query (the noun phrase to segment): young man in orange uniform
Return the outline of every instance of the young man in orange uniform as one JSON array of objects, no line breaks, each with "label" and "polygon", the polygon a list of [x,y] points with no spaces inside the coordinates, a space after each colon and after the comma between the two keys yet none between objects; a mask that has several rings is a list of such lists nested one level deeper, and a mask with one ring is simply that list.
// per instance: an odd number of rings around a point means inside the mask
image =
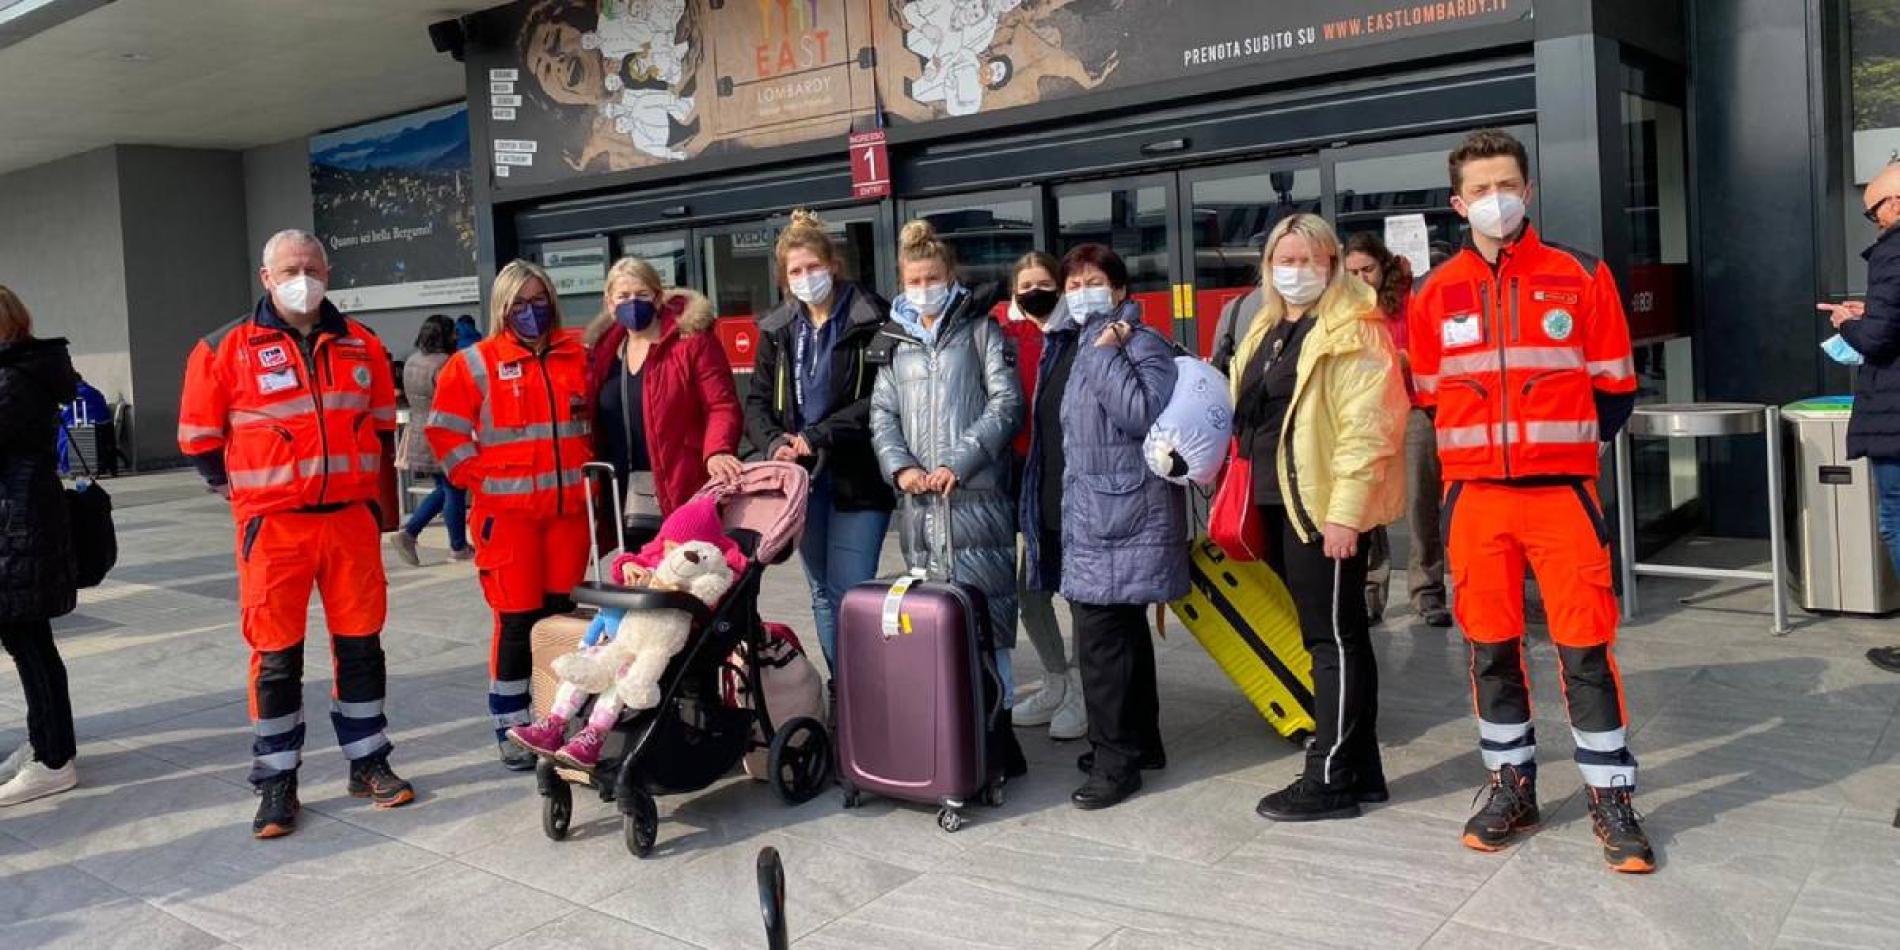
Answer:
[{"label": "young man in orange uniform", "polygon": [[495,615],[491,644],[489,702],[501,763],[513,771],[534,769],[535,753],[505,740],[509,727],[530,724],[531,631],[537,621],[572,608],[569,592],[583,579],[590,541],[582,467],[593,458],[586,356],[579,331],[563,330],[552,280],[536,265],[516,260],[502,269],[494,283],[488,337],[452,357],[441,369],[425,433],[450,482],[471,492],[470,523],[483,593]]},{"label": "young man in orange uniform", "polygon": [[331,721],[350,767],[349,792],[385,808],[412,802],[414,789],[390,770],[384,708],[386,672],[380,637],[386,614],[386,587],[377,507],[388,439],[395,429],[395,395],[389,356],[378,338],[323,299],[330,270],[322,243],[307,232],[285,230],[266,243],[260,276],[268,292],[248,315],[204,337],[188,358],[177,438],[212,488],[229,499],[236,520],[241,632],[252,649],[248,690],[254,729],[252,782],[261,798],[252,833],[262,839],[294,832],[298,815],[297,774],[305,731],[302,709],[303,646],[311,589],[320,591],[331,638],[334,672]]},{"label": "young man in orange uniform", "polygon": [[1418,398],[1434,415],[1445,493],[1446,542],[1455,580],[1454,613],[1469,642],[1472,685],[1484,759],[1492,774],[1485,803],[1466,825],[1463,842],[1480,851],[1497,851],[1540,822],[1535,790],[1535,738],[1524,648],[1523,580],[1527,565],[1534,572],[1544,599],[1595,831],[1612,869],[1637,874],[1654,870],[1653,855],[1632,803],[1637,762],[1626,746],[1627,721],[1620,678],[1612,652],[1618,618],[1608,546],[1611,537],[1596,491],[1600,449],[1628,419],[1636,388],[1627,321],[1611,271],[1594,256],[1543,241],[1524,218],[1532,187],[1524,146],[1503,132],[1486,130],[1471,134],[1448,158],[1454,207],[1471,225],[1471,239],[1462,251],[1430,274],[1412,308],[1410,342]]}]

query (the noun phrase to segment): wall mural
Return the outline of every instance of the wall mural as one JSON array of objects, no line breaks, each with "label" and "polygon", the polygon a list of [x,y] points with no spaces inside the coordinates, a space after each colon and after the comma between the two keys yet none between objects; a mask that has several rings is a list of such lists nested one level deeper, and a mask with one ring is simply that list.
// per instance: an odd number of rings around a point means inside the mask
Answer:
[{"label": "wall mural", "polygon": [[1533,0],[1449,0],[1407,3],[1386,0],[901,0],[521,0],[495,13],[500,32],[514,43],[469,54],[487,88],[476,90],[491,119],[493,172],[500,190],[830,137],[882,121],[894,125],[979,114],[1337,50],[1530,17]]}]

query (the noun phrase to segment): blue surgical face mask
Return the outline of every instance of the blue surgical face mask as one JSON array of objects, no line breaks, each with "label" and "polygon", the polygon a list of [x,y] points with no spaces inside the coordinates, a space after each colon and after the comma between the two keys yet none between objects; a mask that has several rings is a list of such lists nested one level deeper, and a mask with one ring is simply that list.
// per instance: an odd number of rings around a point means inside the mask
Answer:
[{"label": "blue surgical face mask", "polygon": [[1111,313],[1116,309],[1112,288],[1104,286],[1095,287],[1085,287],[1066,293],[1065,298],[1069,312],[1079,321],[1085,321],[1092,317]]},{"label": "blue surgical face mask", "polygon": [[1864,363],[1864,357],[1856,350],[1840,335],[1836,334],[1824,341],[1820,346],[1829,358],[1840,364],[1850,366],[1858,366]]},{"label": "blue surgical face mask", "polygon": [[658,311],[653,301],[641,298],[631,298],[616,305],[614,311],[615,319],[622,326],[633,332],[641,332],[653,323]]},{"label": "blue surgical face mask", "polygon": [[518,336],[525,340],[537,340],[545,336],[552,326],[553,320],[553,309],[549,303],[522,302],[517,304],[509,316],[509,325]]}]

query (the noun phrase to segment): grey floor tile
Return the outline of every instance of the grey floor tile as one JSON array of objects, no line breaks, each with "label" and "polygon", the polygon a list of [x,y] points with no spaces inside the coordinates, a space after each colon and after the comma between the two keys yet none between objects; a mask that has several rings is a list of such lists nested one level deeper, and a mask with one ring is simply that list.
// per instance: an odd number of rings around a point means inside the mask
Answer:
[{"label": "grey floor tile", "polygon": [[1604,866],[1600,848],[1552,834],[1540,834],[1512,849],[1503,868],[1456,914],[1456,922],[1503,933],[1527,932],[1549,942],[1574,948],[1625,947],[1690,947],[1714,950],[1764,946],[1771,942],[1785,913],[1807,873],[1806,866],[1753,855],[1731,853],[1706,863],[1668,856],[1656,874],[1645,876],[1616,875]]},{"label": "grey floor tile", "polygon": [[1261,878],[1264,892],[1278,894],[1291,885],[1312,887],[1397,909],[1423,912],[1447,919],[1505,864],[1502,857],[1475,853],[1461,846],[1461,822],[1375,807],[1356,820],[1274,825],[1270,833],[1255,836],[1218,863],[1218,868]]},{"label": "grey floor tile", "polygon": [[1808,878],[1782,924],[1779,945],[1796,946],[1857,947],[1900,946],[1900,832],[1887,823],[1845,819],[1829,835],[1818,865]]},{"label": "grey floor tile", "polygon": [[0,946],[54,950],[207,950],[223,944],[218,937],[194,927],[149,904],[129,897],[44,913],[18,919],[0,912]]},{"label": "grey floor tile", "polygon": [[576,910],[575,906],[560,898],[454,862],[443,862],[406,876],[399,885],[360,891],[350,899],[347,908],[328,908],[280,914],[278,924],[255,932],[239,942],[251,950],[325,950],[354,950],[489,947],[517,938]]},{"label": "grey floor tile", "polygon": [[783,858],[787,882],[787,920],[796,939],[870,902],[917,876],[913,872],[838,849],[769,833],[744,842],[744,846],[721,849],[680,864],[674,872],[591,904],[594,908],[659,933],[711,948],[752,946],[759,942],[760,915],[756,902],[756,853],[761,846],[775,846]]},{"label": "grey floor tile", "polygon": [[1160,933],[1122,928],[1100,942],[1091,950],[1215,950],[1216,945],[1194,942],[1177,933]]},{"label": "grey floor tile", "polygon": [[912,950],[971,948],[1001,948],[1090,950],[1117,929],[1113,924],[1056,909],[1024,899],[1010,891],[942,875],[928,875],[916,879],[798,941],[799,950],[845,950],[869,947],[900,947]]},{"label": "grey floor tile", "polygon": [[1159,856],[1211,865],[1273,827],[1253,812],[1261,793],[1252,786],[1221,780],[1196,780],[1185,777],[1172,766],[1167,771],[1146,773],[1144,790],[1122,805],[1101,811],[1084,811],[1071,807],[1053,808],[1024,819],[1025,828],[1074,836]]},{"label": "grey floor tile", "polygon": [[1520,932],[1504,933],[1482,929],[1456,922],[1449,922],[1429,939],[1423,946],[1422,950],[1496,950],[1507,946],[1515,950],[1562,950],[1561,945],[1543,942]]},{"label": "grey floor tile", "polygon": [[952,873],[1019,895],[1026,900],[1143,931],[1182,935],[1189,941],[1226,946],[1260,946],[1268,943],[1326,947],[1381,945],[1398,938],[1420,943],[1441,920],[1422,913],[1393,912],[1301,884],[1289,892],[1270,892],[1253,876],[1068,836],[1024,828],[974,850]]},{"label": "grey floor tile", "polygon": [[582,909],[499,945],[495,950],[603,950],[608,947],[617,950],[696,950],[693,945],[632,925],[626,921],[590,910]]}]

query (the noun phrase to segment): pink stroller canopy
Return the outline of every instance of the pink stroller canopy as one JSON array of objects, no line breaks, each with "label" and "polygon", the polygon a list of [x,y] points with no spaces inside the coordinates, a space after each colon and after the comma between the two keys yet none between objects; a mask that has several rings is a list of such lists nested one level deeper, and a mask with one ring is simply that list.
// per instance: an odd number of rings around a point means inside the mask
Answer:
[{"label": "pink stroller canopy", "polygon": [[797,544],[804,527],[810,478],[805,469],[796,463],[765,461],[746,464],[736,485],[710,484],[700,490],[694,498],[711,496],[719,503],[722,521],[728,532],[741,529],[756,533],[760,538],[753,559],[763,564],[780,563]]}]

